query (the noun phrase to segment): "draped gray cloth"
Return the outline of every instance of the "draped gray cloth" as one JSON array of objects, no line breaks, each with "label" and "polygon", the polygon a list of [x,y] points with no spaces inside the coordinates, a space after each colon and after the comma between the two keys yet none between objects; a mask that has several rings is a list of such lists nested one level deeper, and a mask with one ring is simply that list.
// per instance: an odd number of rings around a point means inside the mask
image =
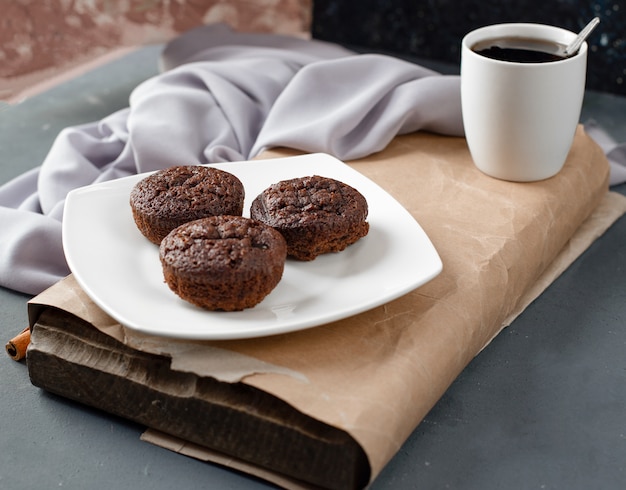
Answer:
[{"label": "draped gray cloth", "polygon": [[138,86],[131,94],[128,107],[95,122],[65,129],[58,136],[41,166],[0,187],[0,285],[30,294],[37,294],[69,273],[61,244],[61,223],[65,198],[70,189],[176,165],[248,160],[268,148],[283,146],[310,152],[325,152],[343,160],[359,158],[383,149],[397,135],[423,130],[454,136],[463,136],[458,76],[442,75],[417,65],[392,57],[373,54],[356,54],[337,45],[285,36],[235,33],[222,24],[195,29],[175,39],[166,46],[160,60],[162,73]]},{"label": "draped gray cloth", "polygon": [[626,143],[618,143],[612,138],[608,134],[596,121],[585,121],[585,129],[587,133],[603,150],[610,164],[610,186],[621,184],[626,182]]}]

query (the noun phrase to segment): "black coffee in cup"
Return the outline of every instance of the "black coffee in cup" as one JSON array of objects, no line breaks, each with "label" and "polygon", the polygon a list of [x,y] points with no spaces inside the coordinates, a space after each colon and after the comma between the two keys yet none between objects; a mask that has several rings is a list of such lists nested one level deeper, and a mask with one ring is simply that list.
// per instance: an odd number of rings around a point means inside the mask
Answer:
[{"label": "black coffee in cup", "polygon": [[478,54],[492,59],[511,62],[524,63],[541,63],[557,61],[565,59],[562,53],[565,47],[555,42],[545,40],[516,37],[502,37],[483,41],[474,45],[471,49]]}]

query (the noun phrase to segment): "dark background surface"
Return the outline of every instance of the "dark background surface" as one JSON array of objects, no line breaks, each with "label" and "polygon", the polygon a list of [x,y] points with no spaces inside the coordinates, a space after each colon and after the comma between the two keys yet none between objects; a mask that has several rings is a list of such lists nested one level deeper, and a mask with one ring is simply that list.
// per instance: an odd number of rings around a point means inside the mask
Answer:
[{"label": "dark background surface", "polygon": [[527,22],[551,24],[577,32],[595,16],[602,20],[589,39],[588,76],[588,88],[622,95],[626,94],[626,1],[610,0],[581,1],[571,0],[547,1],[473,0],[469,1],[447,0],[314,0],[312,34],[316,38],[365,49],[387,51],[399,54],[459,64],[460,60],[460,44],[464,35],[475,28],[490,24],[509,22]]}]

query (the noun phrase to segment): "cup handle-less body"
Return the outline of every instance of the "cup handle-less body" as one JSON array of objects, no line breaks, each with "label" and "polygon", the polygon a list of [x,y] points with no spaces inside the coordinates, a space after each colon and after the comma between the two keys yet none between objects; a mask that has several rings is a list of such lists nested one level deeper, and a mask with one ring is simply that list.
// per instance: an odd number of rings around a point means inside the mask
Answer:
[{"label": "cup handle-less body", "polygon": [[500,37],[515,37],[545,39],[567,45],[576,34],[556,27],[534,24],[500,24],[479,29],[468,34],[462,41],[461,88],[463,119],[468,146],[475,164],[484,173],[500,179],[523,182],[542,180],[554,176],[562,168],[570,149],[579,120],[585,89],[587,45],[583,45],[578,54],[570,58],[547,63],[518,63],[490,59],[470,50],[477,42]]}]

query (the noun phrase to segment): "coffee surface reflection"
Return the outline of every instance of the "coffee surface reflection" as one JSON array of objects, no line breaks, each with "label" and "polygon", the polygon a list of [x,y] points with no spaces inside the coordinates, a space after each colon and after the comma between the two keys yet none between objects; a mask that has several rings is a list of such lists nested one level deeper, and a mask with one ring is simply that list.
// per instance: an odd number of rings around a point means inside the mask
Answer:
[{"label": "coffee surface reflection", "polygon": [[481,41],[470,48],[478,54],[493,59],[503,61],[521,63],[542,63],[558,61],[566,58],[559,53],[563,52],[564,46],[557,43],[535,39],[516,37],[503,37]]}]

